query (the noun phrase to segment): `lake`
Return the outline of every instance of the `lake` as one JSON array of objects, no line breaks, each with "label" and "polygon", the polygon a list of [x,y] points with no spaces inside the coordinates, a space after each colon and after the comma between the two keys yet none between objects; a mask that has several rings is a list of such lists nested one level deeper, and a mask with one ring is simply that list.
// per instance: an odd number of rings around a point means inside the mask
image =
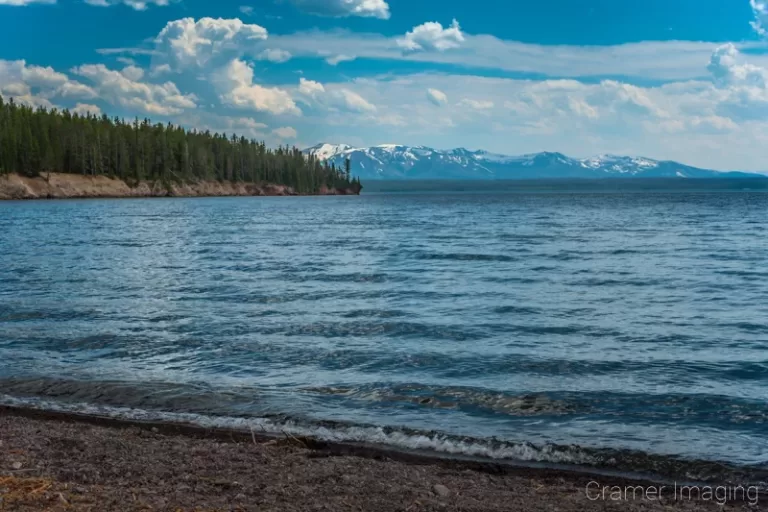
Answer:
[{"label": "lake", "polygon": [[768,194],[730,185],[649,190],[641,185],[577,187],[549,184],[543,187],[433,192],[399,187],[355,197],[217,198],[0,202],[0,401],[5,404],[311,435],[476,457],[594,466],[708,479],[715,460],[734,473],[766,471],[768,459]]}]

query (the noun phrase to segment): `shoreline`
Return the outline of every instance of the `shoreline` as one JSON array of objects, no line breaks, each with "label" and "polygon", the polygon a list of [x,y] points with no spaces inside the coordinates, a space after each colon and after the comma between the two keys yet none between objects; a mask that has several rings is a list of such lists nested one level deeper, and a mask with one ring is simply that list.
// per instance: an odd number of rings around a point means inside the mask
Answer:
[{"label": "shoreline", "polygon": [[153,182],[143,181],[130,185],[121,179],[100,175],[93,176],[61,173],[48,173],[32,178],[13,173],[0,176],[0,200],[88,199],[187,197],[238,197],[261,196],[296,196],[359,195],[360,191],[353,188],[328,188],[324,186],[315,194],[301,194],[296,192],[293,187],[268,183],[252,183],[221,181],[175,182],[165,185],[157,181]]},{"label": "shoreline", "polygon": [[[757,510],[768,504],[768,496],[761,493],[757,504],[746,495],[725,504],[725,509],[714,499],[676,499],[669,494],[659,499],[610,499],[588,494],[588,486],[663,488],[658,480],[593,471],[480,461],[403,451],[383,446],[328,442],[310,438],[206,428],[195,425],[140,421],[0,405],[0,499],[0,510],[15,494],[6,488],[11,481],[20,489],[35,483],[55,491],[23,494],[16,510],[39,510],[39,499],[49,499],[66,510],[81,510],[113,500],[112,510],[192,510],[200,505],[213,510],[308,510],[324,500],[335,503],[331,510],[465,510],[554,510],[568,511],[615,510],[710,510]],[[113,508],[131,495],[139,497],[134,506]],[[218,478],[230,483],[212,487],[200,484]],[[126,475],[114,473],[116,467],[124,467]]]}]

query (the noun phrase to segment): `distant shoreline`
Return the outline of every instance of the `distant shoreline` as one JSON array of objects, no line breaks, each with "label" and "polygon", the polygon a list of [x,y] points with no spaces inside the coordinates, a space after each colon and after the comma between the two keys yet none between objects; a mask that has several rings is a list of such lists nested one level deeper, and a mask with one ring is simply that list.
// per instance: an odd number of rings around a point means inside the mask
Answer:
[{"label": "distant shoreline", "polygon": [[365,188],[365,194],[386,193],[413,193],[422,192],[437,193],[468,192],[487,193],[516,192],[527,193],[534,192],[559,193],[582,192],[616,193],[669,192],[768,192],[768,177],[758,176],[754,178],[661,178],[639,177],[575,178],[509,179],[457,179],[367,180]]},{"label": "distant shoreline", "polygon": [[359,195],[360,190],[355,187],[335,188],[321,187],[316,194],[298,194],[293,187],[268,183],[252,183],[221,181],[178,182],[162,183],[158,181],[143,181],[130,185],[123,180],[106,176],[95,176],[60,173],[45,173],[37,177],[27,177],[15,174],[0,176],[0,200],[33,200],[56,199],[177,197],[219,197],[242,196],[287,196],[310,195]]},{"label": "distant shoreline", "polygon": [[[712,499],[678,500],[668,492],[660,498],[646,493],[594,499],[594,488],[659,489],[650,479],[584,473],[554,468],[515,466],[412,454],[374,446],[324,442],[313,439],[211,429],[186,425],[131,421],[12,407],[0,407],[0,435],[4,442],[0,460],[0,481],[5,505],[30,510],[65,505],[67,510],[147,510],[191,510],[201,506],[216,509],[255,510],[307,510],[320,501],[335,510],[455,510],[478,511],[524,510],[599,511],[611,504],[630,511],[707,510],[740,510],[747,502],[743,499],[726,502],[724,509]],[[761,505],[766,496],[758,495]]]}]

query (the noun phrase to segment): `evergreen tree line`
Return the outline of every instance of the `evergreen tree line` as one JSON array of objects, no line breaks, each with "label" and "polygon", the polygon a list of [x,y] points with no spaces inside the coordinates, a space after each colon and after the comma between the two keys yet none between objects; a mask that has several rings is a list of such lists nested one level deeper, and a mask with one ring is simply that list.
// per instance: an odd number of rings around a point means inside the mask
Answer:
[{"label": "evergreen tree line", "polygon": [[359,186],[359,178],[352,178],[348,161],[342,170],[303,153],[295,147],[266,148],[265,143],[238,136],[190,130],[171,124],[153,124],[147,119],[130,122],[109,116],[81,115],[65,110],[34,108],[0,97],[0,174],[17,173],[31,178],[50,171],[88,175],[103,175],[123,179],[129,184],[144,180],[168,183],[173,182],[211,180],[274,184],[290,186],[300,193],[316,193],[321,187],[342,188]]}]

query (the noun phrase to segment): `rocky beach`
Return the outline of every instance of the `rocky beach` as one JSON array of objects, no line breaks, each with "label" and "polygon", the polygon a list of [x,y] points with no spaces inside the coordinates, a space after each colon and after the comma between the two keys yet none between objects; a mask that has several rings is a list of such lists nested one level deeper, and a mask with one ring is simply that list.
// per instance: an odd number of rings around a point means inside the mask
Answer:
[{"label": "rocky beach", "polygon": [[[722,506],[701,496],[685,499],[670,492],[658,496],[648,493],[657,484],[555,469],[517,467],[396,452],[380,447],[334,444],[289,436],[268,436],[262,433],[209,430],[191,426],[129,422],[24,409],[2,408],[0,418],[0,510],[27,511],[305,511],[309,510],[350,511],[548,511],[571,512],[596,511],[670,511],[763,510],[758,498],[751,501],[746,495]],[[602,488],[621,489],[621,496],[601,495]]]}]

